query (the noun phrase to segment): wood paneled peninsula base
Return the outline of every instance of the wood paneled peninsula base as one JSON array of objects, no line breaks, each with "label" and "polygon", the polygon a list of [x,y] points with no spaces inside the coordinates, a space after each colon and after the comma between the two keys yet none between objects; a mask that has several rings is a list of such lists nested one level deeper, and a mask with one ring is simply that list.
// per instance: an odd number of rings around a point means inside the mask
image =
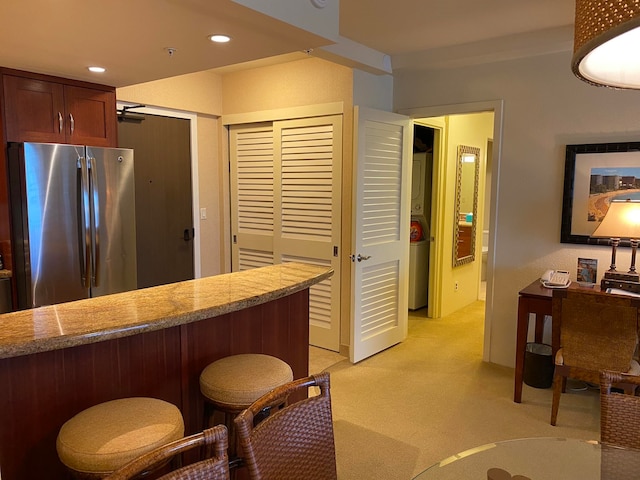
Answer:
[{"label": "wood paneled peninsula base", "polygon": [[65,472],[56,455],[55,440],[60,426],[78,412],[100,402],[128,396],[151,396],[175,403],[183,412],[187,435],[201,430],[203,406],[198,380],[201,370],[217,358],[240,353],[263,353],[277,356],[291,365],[296,379],[308,375],[309,287],[331,276],[333,270],[312,265],[290,263],[228,274],[18,312],[0,315],[0,475],[3,480],[65,479]]}]

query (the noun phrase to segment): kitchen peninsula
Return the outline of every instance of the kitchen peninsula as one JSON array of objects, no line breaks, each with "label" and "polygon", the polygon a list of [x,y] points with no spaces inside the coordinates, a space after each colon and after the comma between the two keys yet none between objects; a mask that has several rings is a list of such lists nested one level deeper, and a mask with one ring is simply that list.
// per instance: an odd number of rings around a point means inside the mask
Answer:
[{"label": "kitchen peninsula", "polygon": [[208,363],[226,356],[241,353],[263,353],[277,356],[291,365],[296,379],[308,375],[309,288],[331,276],[332,269],[308,264],[288,263],[250,270],[0,315],[0,475],[3,480],[62,479],[65,473],[55,451],[55,439],[60,426],[79,411],[95,404],[116,398],[135,396],[151,396],[175,403],[183,413],[187,434],[201,430],[203,405],[198,380],[201,371]]}]

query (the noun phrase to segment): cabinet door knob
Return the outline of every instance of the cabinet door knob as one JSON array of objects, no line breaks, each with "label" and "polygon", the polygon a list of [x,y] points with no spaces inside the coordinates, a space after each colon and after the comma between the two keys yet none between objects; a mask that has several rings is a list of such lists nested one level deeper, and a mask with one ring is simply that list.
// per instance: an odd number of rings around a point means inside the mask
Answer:
[{"label": "cabinet door knob", "polygon": [[70,133],[72,134],[74,133],[75,121],[73,116],[70,112],[69,116],[70,120]]},{"label": "cabinet door knob", "polygon": [[59,133],[62,133],[64,125],[62,124],[64,123],[63,116],[61,112],[58,112],[59,131]]}]

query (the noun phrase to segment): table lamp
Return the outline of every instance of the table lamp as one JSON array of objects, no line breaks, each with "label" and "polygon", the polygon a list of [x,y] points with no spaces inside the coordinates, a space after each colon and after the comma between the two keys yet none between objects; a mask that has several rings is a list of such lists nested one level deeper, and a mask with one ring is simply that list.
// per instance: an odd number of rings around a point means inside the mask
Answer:
[{"label": "table lamp", "polygon": [[[610,203],[607,213],[602,221],[591,236],[611,239],[612,253],[610,269],[605,273],[601,283],[601,288],[618,288],[640,293],[640,276],[636,271],[635,262],[637,249],[640,237],[640,201],[614,201]],[[616,251],[621,238],[629,239],[632,249],[631,264],[628,273],[617,272],[616,267]]]}]

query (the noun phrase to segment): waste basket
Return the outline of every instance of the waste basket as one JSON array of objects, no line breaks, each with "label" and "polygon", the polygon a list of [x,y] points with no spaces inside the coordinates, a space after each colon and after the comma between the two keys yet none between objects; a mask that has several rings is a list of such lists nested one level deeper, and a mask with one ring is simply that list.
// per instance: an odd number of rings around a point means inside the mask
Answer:
[{"label": "waste basket", "polygon": [[537,388],[550,388],[553,382],[554,364],[552,354],[552,349],[551,345],[531,342],[526,345],[524,366],[523,379],[527,385]]}]

